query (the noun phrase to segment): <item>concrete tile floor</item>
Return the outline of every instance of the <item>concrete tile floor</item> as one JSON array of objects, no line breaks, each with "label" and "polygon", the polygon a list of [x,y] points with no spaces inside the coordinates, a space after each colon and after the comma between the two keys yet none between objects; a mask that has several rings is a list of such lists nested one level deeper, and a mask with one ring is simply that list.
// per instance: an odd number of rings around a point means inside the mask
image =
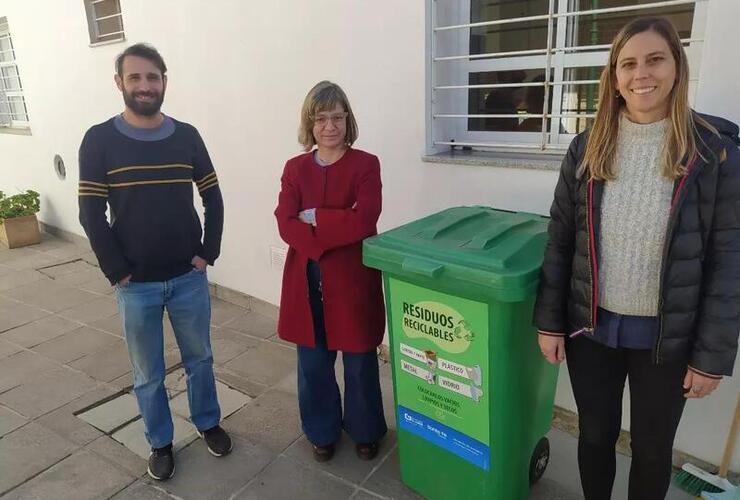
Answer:
[{"label": "concrete tile floor", "polygon": [[[236,440],[233,454],[220,460],[210,456],[200,440],[190,438],[193,428],[185,419],[184,378],[177,370],[168,376],[167,385],[173,404],[185,440],[176,455],[178,473],[167,483],[151,482],[146,475],[145,448],[141,434],[133,452],[111,437],[110,431],[121,432],[120,419],[131,417],[131,399],[126,397],[113,406],[122,416],[117,419],[99,409],[88,411],[86,421],[76,415],[100,403],[129,392],[131,381],[130,369],[121,360],[121,332],[109,285],[93,266],[89,250],[45,235],[42,244],[17,250],[0,249],[0,496],[2,500],[31,498],[57,500],[114,499],[323,499],[405,499],[420,498],[400,482],[389,367],[380,367],[390,431],[376,460],[368,463],[356,460],[349,438],[342,439],[335,459],[327,464],[314,463],[309,446],[301,432],[295,390],[295,351],[275,337],[275,321],[214,298],[213,335],[217,378],[229,411],[223,424]],[[531,489],[531,500],[581,499],[576,461],[576,440],[564,431],[552,430],[549,435],[553,457],[543,479]],[[629,458],[619,455],[614,499],[625,499]],[[168,368],[179,362],[176,344],[168,331],[166,359]],[[669,500],[685,500],[691,497],[671,489]]]}]

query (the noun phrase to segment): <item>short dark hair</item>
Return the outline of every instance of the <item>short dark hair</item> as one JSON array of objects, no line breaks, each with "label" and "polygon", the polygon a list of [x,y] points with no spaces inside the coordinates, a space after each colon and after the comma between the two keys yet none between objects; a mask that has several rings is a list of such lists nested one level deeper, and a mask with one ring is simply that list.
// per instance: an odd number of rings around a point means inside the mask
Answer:
[{"label": "short dark hair", "polygon": [[119,76],[123,77],[123,63],[126,56],[137,56],[148,60],[154,64],[160,71],[163,77],[166,74],[167,68],[164,60],[155,47],[145,43],[137,43],[126,48],[122,53],[117,56],[115,63],[116,71]]}]

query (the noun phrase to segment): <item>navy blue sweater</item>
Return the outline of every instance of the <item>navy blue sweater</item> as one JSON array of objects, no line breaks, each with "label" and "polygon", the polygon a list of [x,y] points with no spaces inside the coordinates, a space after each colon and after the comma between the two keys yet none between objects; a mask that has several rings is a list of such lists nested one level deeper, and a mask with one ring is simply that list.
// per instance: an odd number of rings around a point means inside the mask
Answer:
[{"label": "navy blue sweater", "polygon": [[[104,273],[113,285],[130,274],[133,281],[164,281],[192,270],[191,260],[197,254],[212,265],[219,255],[223,223],[223,202],[215,172],[202,138],[192,125],[174,120],[174,132],[159,140],[138,140],[120,132],[111,119],[89,129],[82,142],[79,153],[80,178],[79,185],[79,202],[80,220]],[[204,232],[193,203],[193,181],[197,186],[205,208]],[[106,216],[106,207],[110,205],[110,224]]]}]

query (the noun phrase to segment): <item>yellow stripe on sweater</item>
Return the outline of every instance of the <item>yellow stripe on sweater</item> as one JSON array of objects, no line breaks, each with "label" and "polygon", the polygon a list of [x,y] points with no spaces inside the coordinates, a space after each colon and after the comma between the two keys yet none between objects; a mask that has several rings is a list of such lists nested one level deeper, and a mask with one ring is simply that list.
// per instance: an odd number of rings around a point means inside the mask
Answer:
[{"label": "yellow stripe on sweater", "polygon": [[120,183],[112,183],[108,186],[112,188],[126,187],[138,185],[168,184],[183,183],[192,183],[192,179],[171,179],[167,180],[156,180],[140,181]]},{"label": "yellow stripe on sweater", "polygon": [[200,186],[205,184],[207,183],[216,176],[216,172],[215,171],[198,180],[196,180],[196,184]]},{"label": "yellow stripe on sweater", "polygon": [[195,168],[191,165],[183,164],[165,164],[167,165],[145,166],[137,166],[123,167],[111,170],[107,172],[107,175],[111,175],[122,172],[126,171],[137,170],[156,170],[161,169],[180,168],[184,168],[192,170]]},{"label": "yellow stripe on sweater", "polygon": [[200,193],[214,186],[218,185],[218,181],[219,180],[215,179],[213,181],[202,186],[198,188]]},{"label": "yellow stripe on sweater", "polygon": [[97,186],[105,188],[107,188],[107,184],[100,183],[89,181],[84,181],[80,180],[78,184],[82,187],[84,185]]}]

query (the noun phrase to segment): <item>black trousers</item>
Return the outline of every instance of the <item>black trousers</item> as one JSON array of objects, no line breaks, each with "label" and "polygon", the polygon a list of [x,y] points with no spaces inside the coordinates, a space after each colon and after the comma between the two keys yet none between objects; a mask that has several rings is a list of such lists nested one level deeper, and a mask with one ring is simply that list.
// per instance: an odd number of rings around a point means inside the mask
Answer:
[{"label": "black trousers", "polygon": [[632,462],[629,479],[629,500],[664,500],[670,482],[672,447],[685,402],[682,384],[687,368],[685,363],[653,365],[651,351],[608,347],[582,336],[566,340],[566,352],[568,368],[579,415],[578,462],[585,500],[610,500],[616,469],[615,445],[621,428],[622,402],[625,380],[629,377]]}]

